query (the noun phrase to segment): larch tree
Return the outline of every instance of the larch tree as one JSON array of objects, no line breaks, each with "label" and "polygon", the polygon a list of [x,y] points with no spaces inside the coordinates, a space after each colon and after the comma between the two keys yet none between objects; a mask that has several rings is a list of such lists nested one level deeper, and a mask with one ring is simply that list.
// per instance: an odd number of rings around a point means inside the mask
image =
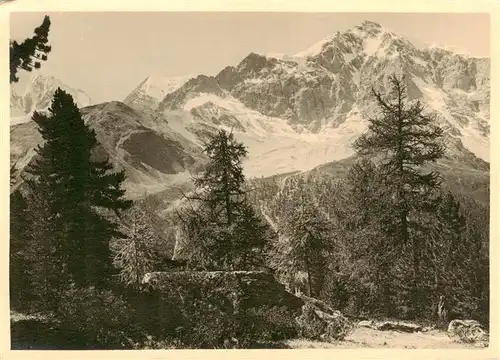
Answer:
[{"label": "larch tree", "polygon": [[114,264],[119,270],[118,276],[121,282],[128,286],[136,288],[140,288],[144,275],[153,270],[154,260],[153,248],[157,241],[153,226],[144,203],[138,202],[130,209],[122,219],[122,227],[121,231],[125,236],[113,242]]},{"label": "larch tree", "polygon": [[274,250],[277,259],[276,268],[278,273],[282,272],[285,278],[294,276],[297,272],[301,271],[307,274],[307,283],[309,296],[318,296],[322,289],[327,260],[327,252],[330,248],[328,233],[328,223],[318,208],[311,203],[303,199],[291,213],[291,214],[281,221],[281,232],[285,239],[283,239],[277,243],[277,249]]},{"label": "larch tree", "polygon": [[384,176],[377,165],[369,159],[363,158],[350,168],[344,181],[344,196],[339,199],[340,203],[335,212],[339,225],[346,249],[347,259],[342,264],[345,273],[354,274],[357,281],[358,289],[356,290],[369,295],[363,302],[371,304],[371,311],[383,312],[389,316],[394,309],[391,298],[396,289],[395,272],[393,268],[397,258],[398,249],[387,235],[387,230],[391,228],[391,223],[393,216],[388,199],[390,198],[390,193],[384,184]]},{"label": "larch tree", "polygon": [[205,146],[204,151],[208,159],[204,172],[194,179],[195,190],[194,195],[185,196],[189,203],[180,216],[184,242],[182,251],[188,258],[188,267],[207,269],[223,269],[232,270],[237,268],[241,270],[253,268],[262,262],[257,261],[266,242],[265,236],[268,225],[256,213],[250,205],[246,195],[245,182],[245,177],[243,173],[242,160],[247,155],[247,151],[243,144],[237,141],[232,134],[220,129]]},{"label": "larch tree", "polygon": [[418,237],[410,237],[412,224],[411,213],[425,208],[434,190],[440,188],[440,175],[435,172],[423,172],[422,166],[437,160],[444,155],[444,147],[441,142],[443,131],[436,123],[434,116],[426,115],[424,105],[419,101],[413,102],[409,101],[403,80],[394,75],[390,79],[391,88],[387,98],[373,88],[373,93],[382,116],[375,118],[368,118],[369,123],[368,132],[364,134],[355,142],[354,147],[358,154],[363,156],[376,155],[380,162],[380,169],[385,177],[384,186],[391,190],[392,194],[391,204],[393,216],[390,222],[391,227],[386,229],[391,237],[404,246],[409,246],[412,257],[412,281],[411,300],[414,313],[418,313],[420,295],[418,286],[420,262],[420,252],[423,244],[418,243]]},{"label": "larch tree", "polygon": [[18,82],[17,71],[22,70],[30,72],[34,69],[38,69],[41,65],[41,61],[46,61],[47,57],[51,50],[51,46],[48,45],[48,38],[51,22],[49,16],[45,16],[41,25],[34,30],[34,36],[26,39],[21,43],[14,41],[10,41],[10,83]]}]

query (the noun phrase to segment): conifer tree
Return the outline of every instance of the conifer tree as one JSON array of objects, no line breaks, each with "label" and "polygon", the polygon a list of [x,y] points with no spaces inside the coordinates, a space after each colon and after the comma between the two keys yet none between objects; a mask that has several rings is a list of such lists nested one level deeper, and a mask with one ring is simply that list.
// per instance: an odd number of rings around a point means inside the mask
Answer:
[{"label": "conifer tree", "polygon": [[51,46],[48,45],[48,36],[51,24],[49,16],[45,16],[41,25],[34,30],[35,36],[26,39],[20,44],[16,41],[12,41],[10,44],[10,83],[18,82],[17,71],[20,70],[31,72],[33,68],[38,69],[41,65],[40,61],[46,61],[48,53],[51,51]]},{"label": "conifer tree", "polygon": [[327,251],[330,249],[327,234],[327,222],[321,215],[318,209],[309,202],[301,201],[290,215],[290,216],[284,219],[285,224],[282,224],[282,232],[286,239],[277,244],[278,248],[275,254],[278,260],[277,268],[278,272],[286,272],[285,278],[294,274],[299,271],[304,271],[307,275],[307,280],[309,296],[318,296],[323,285],[324,276],[326,268]]},{"label": "conifer tree", "polygon": [[397,274],[394,268],[397,261],[398,248],[387,235],[389,231],[393,214],[389,201],[390,193],[384,184],[384,175],[373,161],[363,158],[349,169],[344,184],[344,189],[345,196],[341,198],[336,212],[341,230],[341,237],[346,240],[347,259],[342,263],[345,273],[356,274],[357,286],[370,291],[361,291],[364,295],[369,293],[369,299],[363,299],[364,303],[370,304],[370,310],[384,313],[389,316],[394,309],[391,298],[393,294],[401,290],[395,278]]},{"label": "conifer tree", "polygon": [[[62,206],[64,186],[57,172],[57,154],[60,148],[52,123],[46,122],[47,128],[39,128],[43,139],[48,141],[46,146],[36,148],[38,155],[32,163],[26,168],[28,175],[25,180],[28,187],[26,202],[28,206],[27,228],[29,232],[27,250],[25,254],[25,261],[29,263],[29,270],[27,275],[33,297],[32,307],[38,311],[52,310],[57,308],[61,292],[71,282],[66,270],[68,261],[67,254],[67,245],[68,241],[66,237]],[[41,119],[41,115],[35,111],[32,118],[36,122]]]},{"label": "conifer tree", "polygon": [[410,103],[407,97],[407,91],[402,79],[392,75],[390,97],[385,98],[373,88],[373,94],[381,111],[381,118],[369,118],[369,131],[361,136],[355,143],[354,147],[359,155],[377,155],[380,162],[380,168],[385,178],[384,186],[392,191],[392,199],[391,204],[393,216],[390,225],[386,230],[389,236],[397,241],[401,246],[409,246],[412,256],[412,305],[414,312],[418,312],[420,295],[418,286],[420,263],[420,253],[422,245],[418,243],[416,237],[410,238],[411,218],[412,211],[419,211],[426,207],[432,192],[440,186],[440,179],[439,174],[432,172],[424,173],[421,167],[430,162],[434,162],[444,155],[444,148],[441,143],[443,131],[439,126],[435,125],[435,118],[424,114],[424,107],[420,101]]},{"label": "conifer tree", "polygon": [[119,275],[120,280],[126,285],[131,286],[136,288],[140,288],[142,280],[145,274],[153,270],[154,259],[153,248],[156,242],[156,236],[144,205],[139,202],[133,206],[123,219],[122,232],[125,236],[113,243],[114,257],[114,262],[120,272]]},{"label": "conifer tree", "polygon": [[234,257],[235,268],[242,269],[252,269],[262,267],[265,262],[265,251],[269,245],[269,241],[274,235],[272,230],[265,220],[257,213],[247,199],[242,205],[240,216],[236,219],[234,232],[235,236],[234,240],[234,246],[237,250]]},{"label": "conifer tree", "polygon": [[[469,260],[472,271],[468,271],[468,275],[472,277],[472,295],[477,301],[477,306],[471,317],[478,320],[489,327],[489,303],[490,281],[490,254],[489,250],[490,236],[489,226],[490,224],[490,211],[489,206],[480,205],[477,201],[461,199],[462,207],[466,220],[465,238],[469,244]],[[462,271],[465,270],[462,266]]]},{"label": "conifer tree", "polygon": [[265,236],[267,225],[263,220],[259,218],[247,200],[245,186],[245,178],[243,174],[242,159],[246,156],[247,152],[243,144],[236,141],[232,133],[221,130],[205,145],[205,153],[209,159],[205,171],[199,176],[194,179],[195,195],[187,196],[189,203],[187,210],[181,215],[181,229],[184,237],[183,252],[189,258],[187,267],[194,267],[206,269],[247,269],[254,266],[261,250],[266,242]]},{"label": "conifer tree", "polygon": [[110,217],[110,211],[117,213],[130,207],[131,202],[123,198],[124,190],[120,187],[125,177],[123,172],[113,173],[111,164],[107,161],[94,161],[92,154],[97,143],[95,132],[86,125],[72,97],[61,89],[57,89],[47,116],[36,112],[33,117],[45,142],[42,146],[38,146],[36,159],[27,169],[32,178],[29,182],[34,197],[44,198],[48,225],[58,235],[49,240],[57,242],[54,245],[57,250],[53,255],[63,266],[65,276],[79,286],[100,285],[110,277],[112,269],[109,241],[114,237],[119,235],[117,222]]},{"label": "conifer tree", "polygon": [[430,237],[433,241],[428,247],[427,257],[433,270],[431,279],[434,281],[433,286],[437,294],[445,295],[451,311],[462,316],[470,317],[478,311],[483,295],[483,285],[488,272],[488,265],[484,270],[483,265],[486,258],[482,246],[484,242],[482,236],[474,231],[475,225],[475,218],[469,214],[478,205],[473,202],[465,202],[465,207],[460,199],[452,193],[448,192],[441,195],[437,201],[436,210],[432,219],[432,232]]},{"label": "conifer tree", "polygon": [[10,223],[9,230],[10,238],[9,267],[10,271],[9,275],[10,283],[10,295],[11,307],[16,309],[22,306],[23,300],[27,299],[30,288],[27,276],[29,265],[27,261],[26,252],[29,245],[29,232],[26,223],[28,215],[26,200],[18,189],[10,194]]},{"label": "conifer tree", "polygon": [[458,287],[453,285],[456,276],[461,277],[464,281],[463,274],[459,267],[468,266],[465,260],[469,255],[469,249],[467,247],[465,236],[466,222],[465,217],[461,214],[460,203],[456,200],[452,194],[448,192],[439,198],[436,208],[434,226],[434,240],[433,244],[434,252],[434,258],[436,270],[435,278],[436,284],[435,283],[437,293],[445,295],[449,301],[451,295],[450,291],[457,292],[459,291]]}]

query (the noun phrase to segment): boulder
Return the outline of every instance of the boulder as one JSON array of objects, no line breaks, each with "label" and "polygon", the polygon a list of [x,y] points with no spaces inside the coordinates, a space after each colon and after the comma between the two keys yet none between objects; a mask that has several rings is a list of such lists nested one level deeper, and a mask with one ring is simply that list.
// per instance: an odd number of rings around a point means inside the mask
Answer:
[{"label": "boulder", "polygon": [[362,320],[364,321],[360,321],[357,326],[360,327],[375,329],[376,329],[376,323],[372,320]]},{"label": "boulder", "polygon": [[474,320],[463,320],[455,319],[450,322],[448,328],[447,332],[449,337],[457,341],[469,343],[475,343],[484,346],[488,346],[488,332],[484,328],[478,321]]},{"label": "boulder", "polygon": [[296,318],[299,330],[300,336],[313,340],[319,340],[332,342],[342,340],[352,332],[354,328],[350,321],[338,311],[333,309],[320,300],[302,296],[301,298],[305,303],[302,307],[302,314]]},{"label": "boulder", "polygon": [[393,321],[385,321],[381,322],[376,325],[376,329],[382,331],[386,331],[390,330],[393,331],[406,332],[410,333],[422,331],[422,327],[419,325],[414,324],[410,323]]},{"label": "boulder", "polygon": [[407,332],[409,333],[422,331],[426,330],[420,326],[415,324],[404,322],[392,321],[388,321],[376,322],[373,320],[364,320],[359,322],[357,326],[360,327],[368,328],[381,331],[392,331]]}]

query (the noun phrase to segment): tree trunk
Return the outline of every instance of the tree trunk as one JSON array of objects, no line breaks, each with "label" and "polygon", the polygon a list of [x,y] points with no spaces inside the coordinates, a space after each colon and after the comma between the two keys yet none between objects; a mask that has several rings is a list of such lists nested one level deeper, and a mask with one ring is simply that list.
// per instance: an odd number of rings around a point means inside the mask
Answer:
[{"label": "tree trunk", "polygon": [[311,297],[313,297],[312,289],[311,270],[311,269],[308,257],[306,252],[305,258],[305,262],[307,275],[308,281],[308,290],[309,294],[307,294]]},{"label": "tree trunk", "polygon": [[413,261],[412,282],[412,299],[414,315],[417,316],[420,310],[420,292],[418,287],[418,283],[420,263],[419,249],[418,249],[417,245],[416,237],[413,237],[412,242]]},{"label": "tree trunk", "polygon": [[[231,226],[233,222],[232,206],[230,196],[230,192],[228,178],[229,176],[227,172],[231,164],[229,159],[227,155],[227,150],[226,143],[222,143],[222,151],[224,159],[226,166],[224,166],[223,178],[224,190],[224,197],[225,205],[226,209],[227,221],[228,226]],[[232,271],[234,267],[233,260],[233,239],[229,239],[228,246],[229,246],[228,253],[228,257],[229,267]]]}]

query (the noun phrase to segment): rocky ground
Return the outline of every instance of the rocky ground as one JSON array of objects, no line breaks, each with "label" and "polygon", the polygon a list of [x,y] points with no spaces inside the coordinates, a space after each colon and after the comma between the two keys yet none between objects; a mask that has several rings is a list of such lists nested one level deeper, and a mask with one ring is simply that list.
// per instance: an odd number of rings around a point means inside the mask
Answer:
[{"label": "rocky ground", "polygon": [[450,349],[477,348],[476,345],[456,342],[449,337],[445,331],[435,330],[424,332],[409,333],[394,331],[382,331],[373,329],[357,327],[354,332],[343,341],[332,343],[297,339],[291,340],[285,342],[286,347],[295,349],[314,348],[375,348],[414,349],[437,349],[446,348]]},{"label": "rocky ground", "polygon": [[[455,339],[449,336],[446,330],[442,330],[424,327],[417,325],[393,320],[391,321],[363,321],[359,323],[350,334],[343,341],[315,341],[304,339],[293,339],[271,344],[262,344],[256,348],[314,349],[327,349],[334,348],[343,349],[370,348],[403,349],[476,349],[486,347],[484,342],[469,343]],[[30,316],[11,311],[11,322],[16,323],[22,321],[31,321],[44,323],[46,319]],[[39,349],[45,348],[43,344],[36,344],[18,343],[14,340],[13,349],[24,349],[28,348]],[[50,345],[45,345],[49,348],[54,348]]]}]

